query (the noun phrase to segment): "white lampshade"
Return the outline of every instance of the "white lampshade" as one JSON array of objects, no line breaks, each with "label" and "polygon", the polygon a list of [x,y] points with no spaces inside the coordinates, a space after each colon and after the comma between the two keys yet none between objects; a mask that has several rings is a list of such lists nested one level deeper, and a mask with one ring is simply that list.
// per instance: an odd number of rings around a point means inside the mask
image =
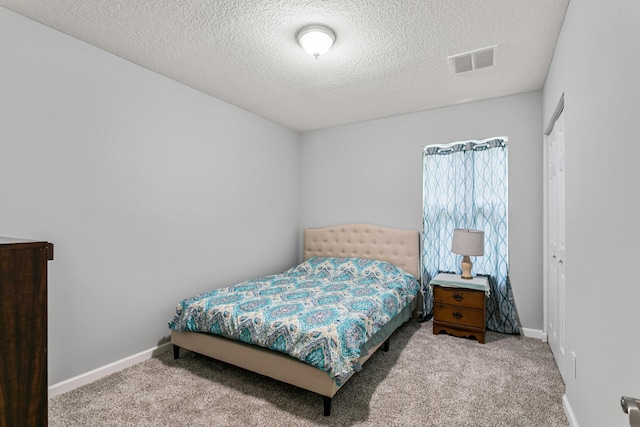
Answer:
[{"label": "white lampshade", "polygon": [[297,37],[299,44],[310,54],[316,57],[316,59],[321,55],[327,52],[335,41],[335,33],[329,28],[322,26],[308,26],[299,31]]},{"label": "white lampshade", "polygon": [[454,229],[451,252],[458,254],[463,255],[463,259],[461,263],[462,274],[461,279],[472,279],[473,277],[471,272],[473,265],[469,257],[472,256],[484,256],[484,232],[480,230],[460,229]]},{"label": "white lampshade", "polygon": [[454,229],[451,252],[458,254],[470,256],[484,256],[484,231],[467,229]]}]

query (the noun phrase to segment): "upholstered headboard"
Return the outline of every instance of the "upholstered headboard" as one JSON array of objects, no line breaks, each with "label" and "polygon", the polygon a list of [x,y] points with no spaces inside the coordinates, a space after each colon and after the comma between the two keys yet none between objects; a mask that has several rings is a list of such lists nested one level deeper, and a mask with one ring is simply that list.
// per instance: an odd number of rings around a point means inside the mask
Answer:
[{"label": "upholstered headboard", "polygon": [[396,229],[366,224],[347,224],[323,228],[305,229],[304,234],[304,261],[314,256],[337,257],[356,257],[370,259],[377,259],[391,263],[419,278],[419,232],[415,230]]}]

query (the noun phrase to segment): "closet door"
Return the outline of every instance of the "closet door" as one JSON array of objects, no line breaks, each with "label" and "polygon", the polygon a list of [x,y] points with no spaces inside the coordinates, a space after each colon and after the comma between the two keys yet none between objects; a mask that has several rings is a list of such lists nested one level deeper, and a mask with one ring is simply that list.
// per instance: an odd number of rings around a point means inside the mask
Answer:
[{"label": "closet door", "polygon": [[565,185],[564,118],[564,113],[561,113],[548,137],[547,160],[548,198],[547,202],[548,210],[548,237],[547,284],[548,288],[547,297],[547,329],[548,341],[563,379],[566,381],[565,376],[564,321],[565,293],[565,195],[564,191]]}]

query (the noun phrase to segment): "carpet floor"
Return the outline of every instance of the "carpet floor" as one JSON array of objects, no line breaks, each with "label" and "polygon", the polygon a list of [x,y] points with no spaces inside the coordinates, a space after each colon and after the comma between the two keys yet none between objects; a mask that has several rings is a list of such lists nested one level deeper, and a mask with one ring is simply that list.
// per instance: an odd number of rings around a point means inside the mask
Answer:
[{"label": "carpet floor", "polygon": [[432,322],[418,323],[411,319],[391,336],[389,352],[379,351],[334,395],[331,416],[322,416],[322,398],[315,394],[209,358],[182,351],[180,359],[174,361],[171,353],[167,353],[63,394],[49,400],[49,426],[373,426],[569,426],[562,405],[564,386],[548,344],[536,339],[489,332],[485,344],[446,335],[432,335]]}]

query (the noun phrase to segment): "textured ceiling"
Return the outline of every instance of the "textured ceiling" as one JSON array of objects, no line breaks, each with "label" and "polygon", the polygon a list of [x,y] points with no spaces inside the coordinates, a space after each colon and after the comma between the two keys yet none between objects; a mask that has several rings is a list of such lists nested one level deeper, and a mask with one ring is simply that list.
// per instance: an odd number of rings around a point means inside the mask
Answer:
[{"label": "textured ceiling", "polygon": [[[294,129],[302,131],[368,120],[477,100],[537,90],[543,86],[569,0],[204,0],[0,0],[0,5],[135,63],[254,113]],[[331,50],[316,60],[298,45],[295,36],[300,27],[318,23],[327,25],[335,31],[337,39]],[[496,66],[455,75],[446,57],[493,45],[498,45]]]}]

